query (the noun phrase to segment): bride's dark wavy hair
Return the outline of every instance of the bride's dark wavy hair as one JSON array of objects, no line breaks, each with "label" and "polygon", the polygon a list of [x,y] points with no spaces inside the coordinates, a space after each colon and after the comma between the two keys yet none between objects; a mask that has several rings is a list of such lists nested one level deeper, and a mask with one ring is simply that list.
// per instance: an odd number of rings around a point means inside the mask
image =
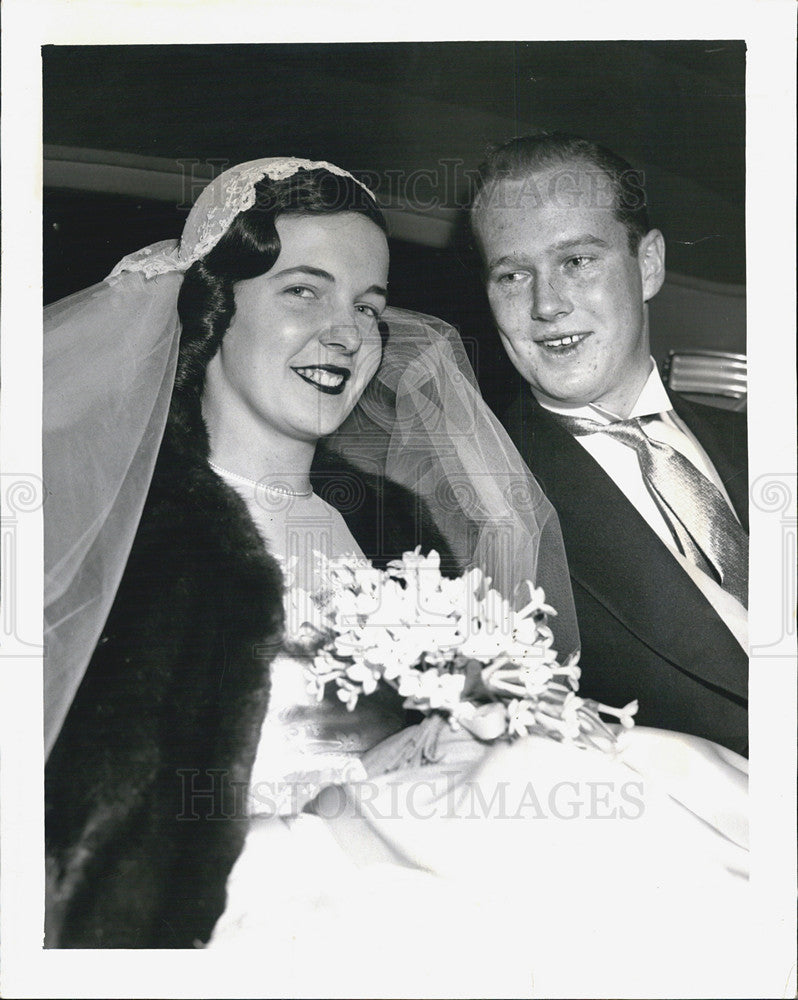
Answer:
[{"label": "bride's dark wavy hair", "polygon": [[275,224],[278,217],[285,214],[326,215],[348,212],[360,213],[375,223],[383,232],[388,232],[385,218],[370,195],[351,178],[334,174],[322,167],[311,170],[301,170],[282,181],[265,178],[255,186],[255,205],[237,216],[227,231],[209,253],[186,271],[178,300],[178,311],[181,324],[180,344],[175,382],[175,395],[198,405],[203,391],[207,365],[217,352],[235,312],[234,287],[237,282],[263,275],[274,266],[281,248]]}]

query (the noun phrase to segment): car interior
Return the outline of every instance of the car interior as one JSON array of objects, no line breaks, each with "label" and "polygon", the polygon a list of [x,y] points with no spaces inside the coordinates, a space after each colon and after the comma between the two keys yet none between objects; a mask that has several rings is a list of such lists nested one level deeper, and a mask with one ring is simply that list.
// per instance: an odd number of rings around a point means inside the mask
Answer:
[{"label": "car interior", "polygon": [[496,409],[516,375],[498,346],[466,218],[473,174],[490,146],[537,128],[576,131],[617,151],[645,174],[651,224],[663,232],[667,248],[665,285],[650,305],[651,348],[668,386],[697,400],[724,408],[746,408],[745,182],[745,44],[740,41],[688,41],[502,42],[232,45],[45,46],[43,50],[43,298],[49,303],[102,279],[123,255],[159,239],[179,235],[190,204],[203,185],[228,165],[265,155],[293,155],[330,160],[351,170],[374,188],[389,221],[391,250],[390,304],[435,315],[459,328],[486,399]]}]

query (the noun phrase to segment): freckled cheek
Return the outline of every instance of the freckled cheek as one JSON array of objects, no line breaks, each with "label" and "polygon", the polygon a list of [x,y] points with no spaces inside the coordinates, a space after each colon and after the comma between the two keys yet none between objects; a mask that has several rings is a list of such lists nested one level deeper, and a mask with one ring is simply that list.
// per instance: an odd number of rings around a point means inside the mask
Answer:
[{"label": "freckled cheek", "polygon": [[496,295],[496,298],[489,298],[490,304],[497,327],[508,337],[519,341],[529,334],[530,319],[528,310],[524,309],[519,299]]},{"label": "freckled cheek", "polygon": [[606,294],[602,289],[593,287],[581,287],[572,294],[572,302],[576,309],[588,316],[600,316],[606,307]]},{"label": "freckled cheek", "polygon": [[513,363],[528,364],[534,347],[533,343],[530,339],[519,336],[510,336],[505,332],[501,332],[499,338],[502,346],[507,356]]}]

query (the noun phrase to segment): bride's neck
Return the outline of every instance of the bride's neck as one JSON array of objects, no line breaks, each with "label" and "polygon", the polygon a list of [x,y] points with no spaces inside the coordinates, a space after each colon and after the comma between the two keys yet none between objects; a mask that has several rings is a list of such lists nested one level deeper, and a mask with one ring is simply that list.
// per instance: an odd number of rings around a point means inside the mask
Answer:
[{"label": "bride's neck", "polygon": [[309,484],[309,475],[317,442],[289,437],[267,423],[247,406],[241,398],[221,391],[212,376],[207,379],[202,398],[202,415],[208,432],[211,462],[225,470],[256,482],[268,481],[274,479],[291,488],[303,489]]}]

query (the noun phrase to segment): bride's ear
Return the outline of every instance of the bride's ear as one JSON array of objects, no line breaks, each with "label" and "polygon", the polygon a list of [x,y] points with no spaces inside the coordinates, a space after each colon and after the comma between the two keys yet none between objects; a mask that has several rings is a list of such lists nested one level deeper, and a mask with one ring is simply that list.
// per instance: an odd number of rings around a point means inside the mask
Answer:
[{"label": "bride's ear", "polygon": [[647,301],[657,294],[661,288],[665,277],[665,243],[662,233],[656,229],[652,229],[642,238],[638,250],[638,261],[642,278],[643,300]]}]

